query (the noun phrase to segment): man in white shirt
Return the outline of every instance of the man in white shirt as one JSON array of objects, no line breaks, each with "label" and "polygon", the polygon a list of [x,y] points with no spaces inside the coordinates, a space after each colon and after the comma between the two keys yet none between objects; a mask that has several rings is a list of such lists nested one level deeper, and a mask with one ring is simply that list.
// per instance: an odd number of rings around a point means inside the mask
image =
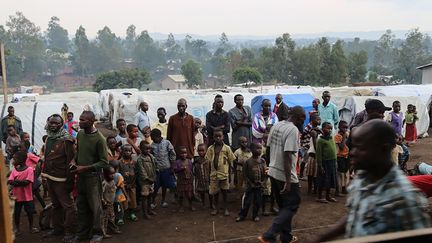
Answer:
[{"label": "man in white shirt", "polygon": [[136,124],[139,130],[141,139],[142,138],[144,138],[144,134],[147,132],[148,134],[150,131],[150,120],[147,114],[148,108],[148,104],[145,102],[141,102],[139,106],[139,110],[135,116]]},{"label": "man in white shirt", "polygon": [[279,206],[279,213],[268,230],[263,235],[258,238],[261,242],[274,242],[279,233],[281,242],[289,242],[294,241],[296,237],[291,234],[291,228],[292,218],[296,213],[300,203],[299,180],[297,176],[296,168],[298,157],[298,153],[300,146],[299,135],[299,131],[297,127],[301,126],[306,118],[305,110],[301,106],[296,106],[291,109],[288,120],[283,120],[275,124],[272,128],[268,137],[267,146],[270,156],[270,161],[268,174],[271,180],[273,193]]}]

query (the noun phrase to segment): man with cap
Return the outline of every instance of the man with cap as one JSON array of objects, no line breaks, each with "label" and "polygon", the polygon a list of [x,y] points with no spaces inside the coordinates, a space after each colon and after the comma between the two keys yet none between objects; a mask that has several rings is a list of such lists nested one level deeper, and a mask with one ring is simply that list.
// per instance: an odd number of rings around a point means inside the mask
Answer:
[{"label": "man with cap", "polygon": [[[351,125],[351,128],[362,124],[367,121],[367,114],[366,109],[363,109],[363,110],[356,114],[354,118],[354,120]],[[365,108],[367,104],[367,103],[372,99],[368,98],[365,102]]]}]

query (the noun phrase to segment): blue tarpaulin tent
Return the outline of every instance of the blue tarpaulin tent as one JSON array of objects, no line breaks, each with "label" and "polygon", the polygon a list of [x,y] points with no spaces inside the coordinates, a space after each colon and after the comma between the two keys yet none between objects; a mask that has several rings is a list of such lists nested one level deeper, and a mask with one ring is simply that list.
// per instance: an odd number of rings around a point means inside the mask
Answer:
[{"label": "blue tarpaulin tent", "polygon": [[[298,106],[296,105],[301,106],[305,109],[306,113],[306,117],[305,124],[306,126],[309,121],[309,113],[312,109],[312,102],[314,98],[311,94],[282,94],[284,103],[288,105],[289,107]],[[276,94],[269,94],[267,95],[260,95],[253,98],[251,102],[251,107],[253,115],[261,111],[261,104],[264,99],[269,99],[272,103],[272,110],[275,104],[275,98]]]}]

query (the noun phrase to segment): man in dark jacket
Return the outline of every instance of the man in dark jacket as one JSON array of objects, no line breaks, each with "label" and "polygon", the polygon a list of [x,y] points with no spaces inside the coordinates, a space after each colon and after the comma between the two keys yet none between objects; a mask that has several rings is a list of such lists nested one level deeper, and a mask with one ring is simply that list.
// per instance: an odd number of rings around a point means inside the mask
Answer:
[{"label": "man in dark jacket", "polygon": [[277,116],[279,121],[285,120],[288,118],[288,114],[289,110],[287,105],[283,102],[283,98],[282,94],[277,94],[275,98],[276,103],[274,107],[273,112],[276,113]]},{"label": "man in dark jacket", "polygon": [[65,233],[63,242],[72,242],[77,222],[76,211],[71,193],[73,186],[73,179],[70,173],[70,163],[73,159],[75,154],[74,149],[74,144],[72,138],[69,134],[63,127],[63,120],[61,116],[57,114],[54,114],[49,117],[47,121],[47,132],[48,136],[45,145],[45,164],[41,175],[47,179],[49,193],[53,206],[53,223],[54,229],[48,232],[46,236],[53,236]]},{"label": "man in dark jacket", "polygon": [[15,116],[14,112],[14,108],[13,106],[9,106],[8,109],[8,115],[2,118],[1,123],[1,132],[0,137],[1,135],[1,142],[2,140],[5,144],[8,136],[8,134],[7,130],[8,126],[12,125],[14,126],[17,133],[19,135],[23,132],[22,125],[22,123],[19,117]]}]

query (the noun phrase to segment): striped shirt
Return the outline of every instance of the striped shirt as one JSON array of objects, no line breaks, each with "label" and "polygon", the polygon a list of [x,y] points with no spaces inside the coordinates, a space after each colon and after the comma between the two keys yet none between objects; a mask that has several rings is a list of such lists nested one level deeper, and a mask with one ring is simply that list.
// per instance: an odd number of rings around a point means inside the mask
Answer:
[{"label": "striped shirt", "polygon": [[367,173],[364,171],[359,171],[356,177],[348,188],[350,192],[347,202],[347,206],[349,211],[346,227],[346,238],[350,238],[385,233],[425,228],[431,226],[430,216],[425,211],[429,202],[418,189],[414,188],[407,178],[397,166],[394,166],[383,178],[376,182],[372,183],[367,179]]}]

